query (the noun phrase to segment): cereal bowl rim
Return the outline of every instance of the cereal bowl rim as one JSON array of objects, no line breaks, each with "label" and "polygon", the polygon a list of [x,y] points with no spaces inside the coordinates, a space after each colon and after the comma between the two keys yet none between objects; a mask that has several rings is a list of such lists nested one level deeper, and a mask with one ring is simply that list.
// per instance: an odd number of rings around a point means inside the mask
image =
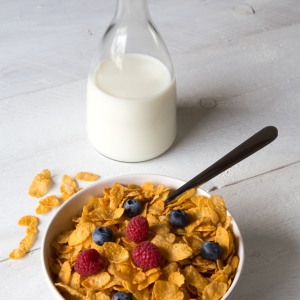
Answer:
[{"label": "cereal bowl rim", "polygon": [[[43,273],[46,281],[56,299],[64,300],[64,299],[54,284],[52,277],[50,268],[48,264],[48,259],[51,255],[50,244],[61,231],[71,227],[71,217],[75,215],[86,204],[87,204],[91,196],[101,195],[105,187],[110,187],[115,183],[119,183],[124,185],[133,184],[141,185],[147,181],[151,182],[156,186],[162,184],[173,189],[177,189],[185,183],[185,181],[169,176],[152,174],[143,174],[131,174],[115,176],[102,179],[81,190],[71,197],[59,207],[57,211],[50,221],[47,226],[42,240],[41,253],[41,261]],[[227,209],[227,214],[232,217],[232,227],[238,247],[237,251],[240,261],[233,282],[228,290],[221,300],[227,300],[235,288],[241,275],[245,259],[243,239],[239,228],[236,222],[228,210]],[[198,187],[197,194],[198,194],[210,197],[210,194]],[[68,222],[70,226],[66,226]]]}]

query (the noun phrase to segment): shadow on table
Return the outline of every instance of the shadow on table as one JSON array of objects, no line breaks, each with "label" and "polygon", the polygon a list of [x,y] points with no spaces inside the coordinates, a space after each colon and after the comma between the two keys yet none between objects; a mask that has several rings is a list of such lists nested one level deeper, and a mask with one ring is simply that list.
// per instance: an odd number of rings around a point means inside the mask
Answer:
[{"label": "shadow on table", "polygon": [[272,237],[266,234],[243,234],[246,252],[246,258],[244,268],[240,280],[229,300],[250,300],[257,299],[261,300],[280,299],[296,299],[300,296],[290,294],[295,292],[295,288],[291,289],[295,284],[295,276],[299,276],[299,271],[296,266],[295,261],[300,259],[299,247],[296,240],[287,236],[282,239],[282,235],[275,236],[275,230]]},{"label": "shadow on table", "polygon": [[170,150],[174,149],[174,148],[188,143],[192,140],[196,140],[198,144],[210,139],[212,134],[215,134],[216,138],[222,137],[222,131],[225,130],[228,125],[224,124],[228,118],[232,118],[232,115],[234,115],[235,109],[234,107],[227,108],[218,108],[218,106],[208,109],[202,108],[199,104],[199,107],[178,107],[177,114],[177,136],[175,141]]}]

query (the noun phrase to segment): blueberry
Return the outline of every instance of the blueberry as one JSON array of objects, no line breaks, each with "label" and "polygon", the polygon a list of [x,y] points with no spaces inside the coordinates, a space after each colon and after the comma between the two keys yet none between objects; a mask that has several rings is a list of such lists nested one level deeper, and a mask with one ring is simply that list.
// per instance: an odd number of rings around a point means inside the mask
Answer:
[{"label": "blueberry", "polygon": [[111,229],[107,227],[98,227],[93,231],[92,236],[92,238],[95,243],[99,245],[103,245],[106,242],[112,241],[113,239],[113,233]]},{"label": "blueberry", "polygon": [[123,206],[125,210],[125,214],[129,217],[131,218],[136,216],[140,214],[142,211],[142,205],[140,201],[132,199],[128,199],[124,204]]},{"label": "blueberry", "polygon": [[132,300],[132,298],[129,294],[122,292],[118,292],[114,294],[112,298],[112,300]]},{"label": "blueberry", "polygon": [[219,259],[222,255],[223,254],[223,250],[221,246],[217,242],[207,241],[209,242],[205,242],[201,245],[200,252],[203,257],[209,260],[215,260]]},{"label": "blueberry", "polygon": [[184,227],[188,225],[190,221],[190,219],[187,213],[183,210],[172,210],[169,215],[169,221],[172,226],[177,227]]}]

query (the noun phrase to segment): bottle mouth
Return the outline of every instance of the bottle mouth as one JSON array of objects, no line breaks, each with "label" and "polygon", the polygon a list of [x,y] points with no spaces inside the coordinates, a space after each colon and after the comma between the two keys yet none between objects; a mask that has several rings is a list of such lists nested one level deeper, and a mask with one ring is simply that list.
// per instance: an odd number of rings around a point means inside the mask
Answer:
[{"label": "bottle mouth", "polygon": [[150,18],[150,14],[149,13],[147,0],[118,0],[117,3],[116,14],[115,12],[116,17],[125,17],[130,16],[130,18],[138,18],[136,19],[145,18]]}]

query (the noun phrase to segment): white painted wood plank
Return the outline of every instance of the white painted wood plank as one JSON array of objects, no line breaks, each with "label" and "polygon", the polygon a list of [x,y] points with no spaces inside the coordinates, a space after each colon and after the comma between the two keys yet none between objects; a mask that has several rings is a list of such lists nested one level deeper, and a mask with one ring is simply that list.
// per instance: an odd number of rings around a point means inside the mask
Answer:
[{"label": "white painted wood plank", "polygon": [[300,254],[299,250],[300,244],[300,198],[299,194],[300,186],[300,164],[298,163],[291,166],[227,187],[215,192],[220,194],[227,200],[228,208],[232,213],[235,219],[240,225],[245,244],[246,256],[245,268],[240,283],[234,295],[234,299],[258,299],[267,300],[280,299],[295,300],[299,298],[299,293],[298,284],[300,280]]},{"label": "white painted wood plank", "polygon": [[[1,29],[0,33],[1,47],[0,57],[1,63],[0,99],[6,98],[71,82],[75,80],[86,78],[94,50],[113,15],[115,7],[115,2],[101,0],[88,2],[81,0],[75,2],[61,1],[54,2],[33,0],[29,1],[14,0],[4,2],[0,11]],[[163,36],[175,61],[178,54],[188,53],[194,50],[207,52],[213,55],[207,48],[212,45],[235,41],[242,37],[290,26],[299,22],[300,2],[296,0],[283,1],[251,1],[238,3],[251,5],[257,13],[253,15],[242,15],[233,11],[237,1],[206,1],[190,0],[184,2],[180,0],[151,0],[149,5],[152,16]]]},{"label": "white painted wood plank", "polygon": [[227,99],[245,95],[260,89],[264,89],[269,87],[278,83],[287,83],[300,78],[299,66],[300,60],[298,53],[300,52],[300,24],[296,24],[291,26],[242,38],[236,41],[211,46],[207,48],[178,55],[174,59],[174,65],[178,81],[179,104],[183,106],[194,106],[201,98],[213,98],[221,105],[222,101]]},{"label": "white painted wood plank", "polygon": [[53,298],[49,290],[46,282],[41,271],[41,267],[40,250],[35,250],[29,254],[22,260],[14,261],[10,260],[2,261],[0,264],[0,275],[1,299],[10,299],[14,300],[21,299],[30,299],[49,300]]}]

